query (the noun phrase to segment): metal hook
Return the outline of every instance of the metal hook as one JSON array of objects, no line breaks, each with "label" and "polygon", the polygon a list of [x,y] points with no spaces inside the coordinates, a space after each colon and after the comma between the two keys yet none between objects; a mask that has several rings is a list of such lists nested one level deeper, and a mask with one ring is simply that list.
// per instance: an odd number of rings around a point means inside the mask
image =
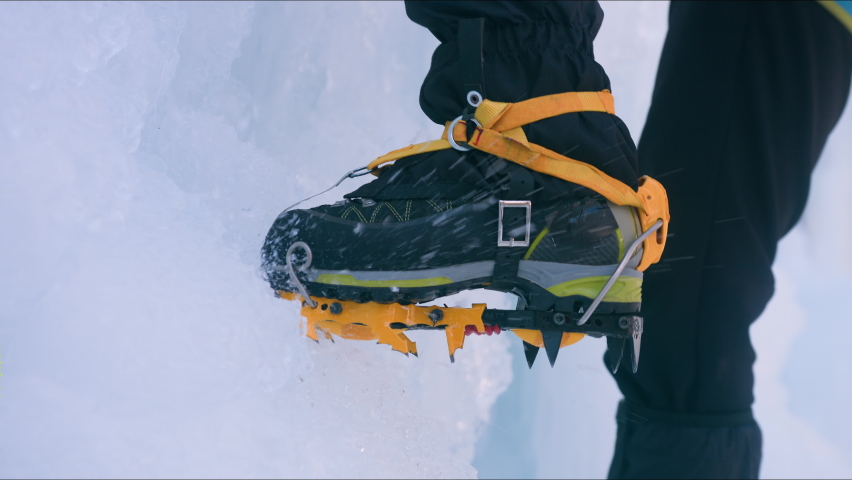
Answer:
[{"label": "metal hook", "polygon": [[304,202],[329,191],[341,184],[345,180],[348,178],[353,178],[365,175],[371,173],[374,171],[365,166],[347,172],[344,176],[333,185],[327,189],[309,197],[303,199],[288,207],[277,217],[280,218],[287,212],[298,205]]},{"label": "metal hook", "polygon": [[292,256],[297,248],[302,248],[306,253],[306,261],[298,268],[303,271],[311,265],[312,259],[312,251],[306,243],[301,241],[297,241],[290,246],[286,255],[286,265],[291,279],[298,289],[306,303],[313,308],[317,307],[318,303],[309,296],[306,289],[299,280],[293,267],[292,260]]},{"label": "metal hook", "polygon": [[621,261],[603,288],[599,293],[581,319],[577,323],[577,325],[582,325],[586,323],[592,315],[605,296],[615,283],[635,252],[644,240],[664,225],[662,220],[658,220],[655,224],[637,238],[631,245]]}]

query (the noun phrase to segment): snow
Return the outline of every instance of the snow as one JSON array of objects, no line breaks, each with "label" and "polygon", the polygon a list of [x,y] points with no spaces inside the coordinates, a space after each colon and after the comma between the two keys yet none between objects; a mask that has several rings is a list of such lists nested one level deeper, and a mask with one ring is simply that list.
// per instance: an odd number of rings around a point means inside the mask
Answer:
[{"label": "snow", "polygon": [[[555,370],[541,361],[528,373],[517,340],[508,335],[470,339],[451,366],[442,335],[415,332],[420,358],[407,357],[367,342],[310,342],[299,335],[297,306],[275,298],[258,272],[259,249],[267,228],[282,208],[331,185],[341,174],[393,149],[441,134],[418,109],[417,94],[437,40],[405,18],[402,3],[237,2],[184,3],[2,2],[0,10],[0,278],[0,477],[458,477],[491,476],[604,477],[614,441],[614,407],[620,395],[601,364],[603,341],[587,340],[562,351]],[[836,130],[814,177],[814,191],[802,224],[782,242],[777,264],[778,294],[753,331],[759,357],[756,413],[765,431],[764,475],[774,477],[850,477],[850,363],[843,346],[852,333],[836,305],[852,288],[848,216],[838,204],[848,204],[852,118],[848,113]],[[644,120],[666,24],[666,3],[604,3],[606,17],[595,54],[611,75],[621,115],[637,138]],[[332,201],[367,179],[357,179],[311,201],[312,205]],[[482,295],[467,293],[451,300],[460,305],[482,300]],[[509,306],[502,295],[490,294],[492,307]]]}]

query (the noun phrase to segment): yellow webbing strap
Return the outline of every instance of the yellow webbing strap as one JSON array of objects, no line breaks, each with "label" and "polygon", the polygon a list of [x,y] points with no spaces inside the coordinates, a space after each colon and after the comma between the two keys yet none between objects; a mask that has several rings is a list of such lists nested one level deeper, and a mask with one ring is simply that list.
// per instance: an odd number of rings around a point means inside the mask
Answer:
[{"label": "yellow webbing strap", "polygon": [[[475,113],[476,119],[485,127],[501,133],[536,121],[564,114],[591,111],[615,114],[614,98],[608,89],[600,92],[568,92],[535,98],[517,103],[503,103],[484,100]],[[376,159],[368,165],[368,169],[372,170],[386,163],[410,156],[451,148],[450,142],[446,141],[448,121],[441,139],[408,146],[391,152]],[[457,129],[465,124],[461,123],[456,125]]]},{"label": "yellow webbing strap", "polygon": [[627,185],[609,176],[592,165],[563,156],[536,144],[523,144],[492,130],[481,128],[477,128],[469,145],[477,149],[524,166],[532,170],[550,175],[590,189],[602,195],[613,203],[635,207],[644,211],[645,207],[638,193]]},{"label": "yellow webbing strap", "polygon": [[368,170],[373,170],[383,164],[391,162],[399,159],[419,154],[452,148],[450,144],[445,138],[441,139],[412,145],[393,151],[374,160],[367,166]]},{"label": "yellow webbing strap", "polygon": [[591,165],[563,156],[538,145],[530,143],[524,144],[492,130],[477,127],[472,139],[467,144],[477,149],[514,162],[538,172],[544,173],[588,188],[600,194],[613,203],[620,205],[637,207],[643,232],[648,230],[659,220],[663,220],[663,225],[655,234],[644,240],[642,259],[637,269],[642,272],[652,264],[660,260],[668,234],[669,213],[667,195],[662,185],[651,177],[645,176],[640,179],[638,192],[621,182],[613,178]]},{"label": "yellow webbing strap", "polygon": [[588,112],[598,112],[615,114],[614,98],[608,90],[598,92],[569,92],[539,97],[517,103],[483,102],[476,112],[476,118],[482,123],[483,127],[501,132],[525,125],[547,118],[569,113]]},{"label": "yellow webbing strap", "polygon": [[416,154],[452,148],[446,136],[451,135],[456,142],[516,163],[528,168],[594,190],[616,205],[636,207],[639,211],[644,232],[659,220],[663,220],[663,227],[643,242],[644,253],[638,270],[642,271],[659,260],[665,245],[669,220],[668,203],[665,190],[660,183],[649,177],[642,177],[638,193],[627,185],[609,176],[592,165],[561,155],[537,144],[529,143],[519,127],[543,119],[563,114],[590,111],[614,114],[614,100],[608,89],[600,92],[571,92],[540,97],[513,104],[484,100],[475,113],[475,118],[483,127],[477,126],[471,139],[467,139],[467,124],[463,121],[456,122],[453,131],[449,132],[450,121],[448,122],[441,139],[414,145],[394,151],[375,160],[367,166],[371,171],[383,164]]}]

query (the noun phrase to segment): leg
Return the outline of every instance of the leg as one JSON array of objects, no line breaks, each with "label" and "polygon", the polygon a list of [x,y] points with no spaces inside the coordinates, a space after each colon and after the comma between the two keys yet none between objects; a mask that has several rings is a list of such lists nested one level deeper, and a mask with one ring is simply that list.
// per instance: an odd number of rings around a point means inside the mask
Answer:
[{"label": "leg", "polygon": [[661,59],[651,109],[638,149],[642,168],[666,186],[672,209],[671,237],[662,261],[646,273],[643,310],[646,321],[640,369],[636,376],[622,368],[615,377],[626,399],[620,408],[617,450],[610,472],[610,477],[757,477],[760,455],[760,432],[751,415],[754,353],[749,340],[749,325],[758,317],[773,293],[772,265],[778,240],[796,224],[807,199],[810,173],[845,104],[852,74],[852,35],[817,3],[738,2],[734,3],[673,3],[670,12],[670,28]]}]

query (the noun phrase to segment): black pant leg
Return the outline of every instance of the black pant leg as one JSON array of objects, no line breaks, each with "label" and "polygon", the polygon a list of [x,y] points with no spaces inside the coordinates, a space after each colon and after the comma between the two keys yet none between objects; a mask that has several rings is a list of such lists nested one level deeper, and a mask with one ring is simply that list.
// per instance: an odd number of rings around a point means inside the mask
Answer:
[{"label": "black pant leg", "polygon": [[619,437],[610,477],[756,477],[760,454],[760,432],[750,416],[754,382],[752,368],[755,357],[749,338],[749,325],[758,317],[773,294],[774,284],[771,268],[778,240],[798,222],[807,198],[811,172],[846,103],[852,74],[852,35],[818,3],[792,2],[680,2],[671,4],[669,31],[661,58],[651,107],[639,147],[640,168],[665,184],[671,207],[670,237],[662,261],[645,272],[643,307],[645,322],[640,368],[636,375],[623,368],[614,376],[626,400],[619,418]]},{"label": "black pant leg", "polygon": [[[406,1],[406,12],[411,20],[429,29],[441,43],[436,49],[420,93],[420,105],[426,115],[435,122],[442,125],[460,115],[467,106],[465,82],[462,75],[458,28],[461,19],[483,18],[485,22],[482,44],[484,94],[489,101],[518,102],[541,96],[574,91],[599,91],[612,88],[604,68],[594,60],[593,41],[603,20],[603,12],[596,1],[467,1]],[[638,186],[636,147],[627,128],[617,116],[601,112],[578,112],[544,119],[522,127],[529,141],[593,166],[634,188]],[[453,183],[462,175],[455,154],[424,157],[425,164],[414,166],[415,159],[404,159],[400,162],[412,176],[447,176],[446,182]],[[584,197],[593,193],[548,175],[532,172],[536,194],[532,201],[551,201],[558,197]],[[380,198],[380,193],[369,193],[369,198]],[[489,158],[488,167],[495,162]]]}]

